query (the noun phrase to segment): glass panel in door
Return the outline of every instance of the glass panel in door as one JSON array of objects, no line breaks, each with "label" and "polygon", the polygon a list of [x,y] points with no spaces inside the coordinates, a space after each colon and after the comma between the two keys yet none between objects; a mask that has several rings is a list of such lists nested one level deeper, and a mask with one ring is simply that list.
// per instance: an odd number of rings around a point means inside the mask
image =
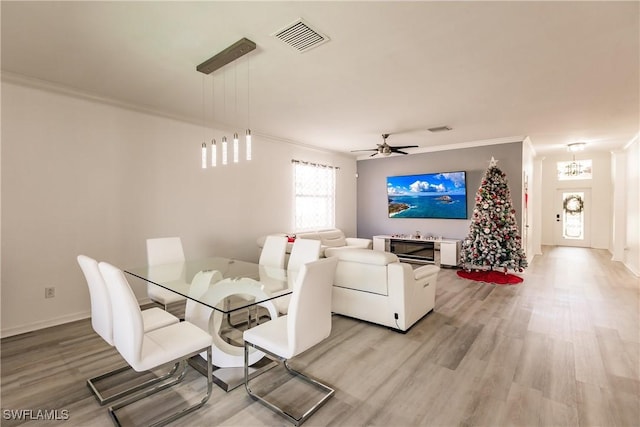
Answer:
[{"label": "glass panel in door", "polygon": [[577,246],[586,247],[590,246],[589,231],[589,196],[590,190],[586,189],[572,190],[574,189],[558,189],[556,199],[559,203],[557,207],[556,222],[556,244],[564,246]]}]

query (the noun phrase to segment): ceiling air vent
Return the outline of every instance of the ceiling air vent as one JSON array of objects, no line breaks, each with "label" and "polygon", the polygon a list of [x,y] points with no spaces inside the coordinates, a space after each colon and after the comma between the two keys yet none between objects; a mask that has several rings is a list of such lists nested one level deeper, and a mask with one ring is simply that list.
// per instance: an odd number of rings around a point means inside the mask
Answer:
[{"label": "ceiling air vent", "polygon": [[301,19],[299,19],[284,28],[272,34],[274,36],[293,48],[300,53],[305,52],[329,41],[329,37],[325,35],[313,28],[305,21]]}]

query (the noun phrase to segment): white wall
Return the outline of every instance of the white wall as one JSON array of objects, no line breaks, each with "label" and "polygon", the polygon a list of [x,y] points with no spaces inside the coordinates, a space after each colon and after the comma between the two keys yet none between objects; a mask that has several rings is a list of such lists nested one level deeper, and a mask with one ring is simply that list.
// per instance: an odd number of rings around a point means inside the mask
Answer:
[{"label": "white wall", "polygon": [[611,154],[607,152],[589,152],[576,154],[576,159],[592,159],[593,175],[592,180],[577,180],[557,181],[557,161],[572,161],[572,152],[558,155],[545,157],[542,164],[542,245],[554,245],[554,232],[556,211],[556,204],[554,199],[557,189],[566,188],[591,188],[591,222],[590,226],[591,248],[609,249],[611,234],[612,187],[611,176]]},{"label": "white wall", "polygon": [[[125,267],[145,264],[145,238],[180,235],[187,257],[202,257],[216,254],[251,260],[258,258],[257,237],[270,232],[286,232],[291,230],[292,183],[291,158],[338,165],[336,225],[350,235],[356,234],[356,161],[350,157],[254,136],[253,161],[205,170],[200,169],[200,146],[204,132],[200,126],[129,110],[104,103],[6,82],[2,82],[2,231],[1,331],[4,336],[87,317],[90,308],[87,287],[75,258],[81,253]],[[56,286],[56,298],[45,299],[43,289],[48,286]],[[144,298],[144,284],[132,282],[139,297]]]},{"label": "white wall", "polygon": [[[455,239],[463,239],[468,235],[473,209],[475,205],[475,196],[492,157],[498,160],[498,166],[506,175],[519,230],[522,224],[522,178],[523,142],[513,142],[415,154],[404,156],[394,156],[358,161],[358,236],[370,238],[375,235],[396,234],[412,234],[419,230],[422,235],[432,235]],[[470,219],[392,218],[388,217],[388,202],[386,180],[388,176],[441,172],[447,171],[466,171],[467,187],[467,212]]]},{"label": "white wall", "polygon": [[638,277],[640,274],[640,175],[639,171],[640,159],[640,140],[636,137],[635,141],[625,148],[626,158],[625,175],[626,173],[626,191],[627,195],[626,200],[626,243],[624,246],[624,257],[623,262],[630,271],[634,272]]},{"label": "white wall", "polygon": [[532,146],[529,136],[523,141],[522,152],[522,174],[523,172],[521,205],[522,213],[522,221],[520,228],[524,249],[529,265],[536,254],[540,254],[541,250],[539,244],[541,232],[537,225],[536,211],[537,213],[536,204],[538,198],[536,180],[540,180],[540,177],[536,176],[536,170],[534,166],[534,162],[535,152]]}]

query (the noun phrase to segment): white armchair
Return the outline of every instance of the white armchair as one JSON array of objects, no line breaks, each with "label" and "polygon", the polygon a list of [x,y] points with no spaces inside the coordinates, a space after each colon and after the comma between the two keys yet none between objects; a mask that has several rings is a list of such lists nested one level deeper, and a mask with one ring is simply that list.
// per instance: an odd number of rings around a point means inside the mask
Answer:
[{"label": "white armchair", "polygon": [[399,262],[398,257],[392,253],[362,249],[345,248],[341,249],[328,248],[325,252],[326,257],[338,257],[338,262],[332,296],[332,312],[386,326],[404,332],[433,309],[435,304],[435,295],[439,266],[427,265],[413,269],[410,264]]}]

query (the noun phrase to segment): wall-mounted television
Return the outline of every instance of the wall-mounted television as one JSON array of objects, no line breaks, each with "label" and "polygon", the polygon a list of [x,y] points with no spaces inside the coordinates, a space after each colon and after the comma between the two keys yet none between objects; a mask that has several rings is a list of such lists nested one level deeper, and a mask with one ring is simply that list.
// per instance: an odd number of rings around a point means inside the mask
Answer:
[{"label": "wall-mounted television", "polygon": [[433,218],[456,219],[467,219],[466,173],[462,171],[456,172],[445,172],[387,177],[388,212],[390,218]]}]

